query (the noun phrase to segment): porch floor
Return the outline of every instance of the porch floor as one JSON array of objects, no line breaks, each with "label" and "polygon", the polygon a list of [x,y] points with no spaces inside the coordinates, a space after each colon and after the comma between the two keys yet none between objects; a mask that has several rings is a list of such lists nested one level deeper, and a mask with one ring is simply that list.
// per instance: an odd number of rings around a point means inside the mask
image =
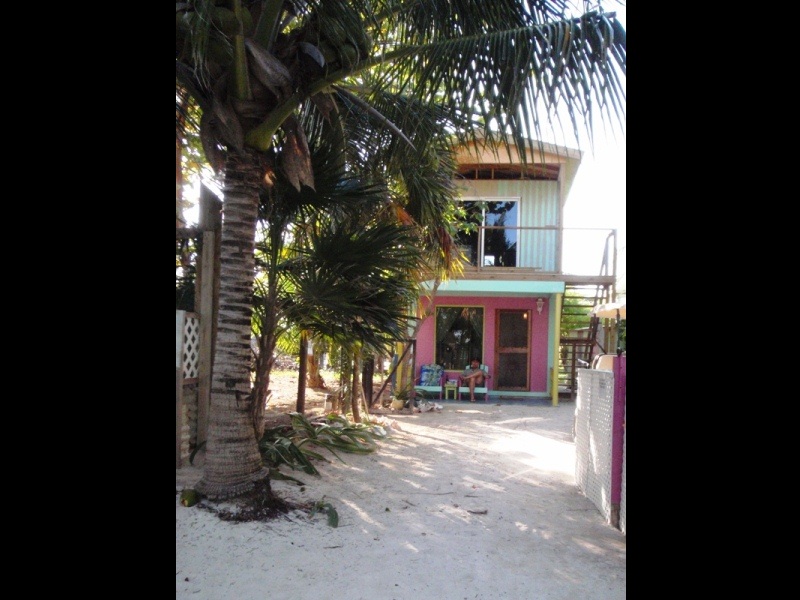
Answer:
[{"label": "porch floor", "polygon": [[[480,398],[476,398],[476,404],[490,404],[500,406],[508,405],[523,406],[552,406],[552,398],[537,398],[502,396],[503,397],[490,396],[487,402]],[[437,398],[428,398],[429,401],[438,403],[444,406],[455,405],[469,405],[472,403],[467,399],[457,400],[451,399],[444,399],[440,400]],[[565,402],[560,397],[559,404]]]}]

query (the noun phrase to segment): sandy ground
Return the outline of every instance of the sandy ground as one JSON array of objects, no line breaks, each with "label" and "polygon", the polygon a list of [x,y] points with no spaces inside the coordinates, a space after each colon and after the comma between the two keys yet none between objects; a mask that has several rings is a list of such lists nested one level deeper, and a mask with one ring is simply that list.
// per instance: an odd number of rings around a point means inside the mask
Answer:
[{"label": "sandy ground", "polygon": [[[319,464],[320,476],[282,469],[307,484],[302,488],[288,481],[272,481],[273,490],[286,499],[307,502],[322,500],[336,507],[340,526],[330,528],[325,515],[297,511],[270,522],[231,523],[200,507],[182,507],[176,494],[176,600],[316,599],[343,595],[352,600],[488,600],[500,599],[623,600],[626,596],[626,536],[609,525],[591,502],[579,492],[574,480],[575,458],[571,430],[575,404],[565,401],[556,406],[517,406],[465,402],[444,404],[441,410],[413,414],[388,411],[380,417],[391,433],[371,455],[343,455],[344,464],[329,454],[330,462]],[[297,380],[282,382],[270,406],[276,413],[293,409]],[[176,490],[191,486],[202,476],[199,467],[176,468]],[[324,389],[307,394],[307,409],[324,403]]]}]

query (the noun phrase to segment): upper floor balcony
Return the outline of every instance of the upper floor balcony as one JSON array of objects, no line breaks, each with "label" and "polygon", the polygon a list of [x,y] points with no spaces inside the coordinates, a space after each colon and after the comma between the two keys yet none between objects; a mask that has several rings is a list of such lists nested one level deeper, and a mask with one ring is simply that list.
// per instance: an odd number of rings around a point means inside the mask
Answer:
[{"label": "upper floor balcony", "polygon": [[562,228],[555,226],[508,226],[493,224],[479,226],[473,232],[459,234],[458,239],[459,246],[465,257],[463,279],[526,279],[567,280],[576,282],[614,284],[617,271],[617,233],[615,229],[601,228]]}]

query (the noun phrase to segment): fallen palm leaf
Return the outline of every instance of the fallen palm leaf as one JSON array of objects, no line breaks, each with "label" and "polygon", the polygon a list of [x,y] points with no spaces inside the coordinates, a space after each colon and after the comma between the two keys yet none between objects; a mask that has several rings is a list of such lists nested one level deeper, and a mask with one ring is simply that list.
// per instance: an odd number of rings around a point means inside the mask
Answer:
[{"label": "fallen palm leaf", "polygon": [[323,496],[322,500],[315,502],[312,508],[310,516],[312,517],[321,512],[327,513],[327,524],[334,528],[338,527],[338,513],[331,503],[324,501],[325,497]]}]

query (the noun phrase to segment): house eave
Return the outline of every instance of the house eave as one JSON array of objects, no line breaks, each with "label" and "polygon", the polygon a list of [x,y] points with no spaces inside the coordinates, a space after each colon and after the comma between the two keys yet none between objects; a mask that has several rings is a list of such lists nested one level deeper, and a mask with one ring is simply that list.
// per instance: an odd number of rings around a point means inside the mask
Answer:
[{"label": "house eave", "polygon": [[[441,283],[437,289],[437,295],[458,296],[473,296],[477,295],[492,297],[526,297],[538,295],[561,293],[565,292],[565,281],[528,281],[491,279],[493,280],[450,280]],[[433,281],[427,281],[422,284],[423,293],[430,293],[433,289]]]}]

